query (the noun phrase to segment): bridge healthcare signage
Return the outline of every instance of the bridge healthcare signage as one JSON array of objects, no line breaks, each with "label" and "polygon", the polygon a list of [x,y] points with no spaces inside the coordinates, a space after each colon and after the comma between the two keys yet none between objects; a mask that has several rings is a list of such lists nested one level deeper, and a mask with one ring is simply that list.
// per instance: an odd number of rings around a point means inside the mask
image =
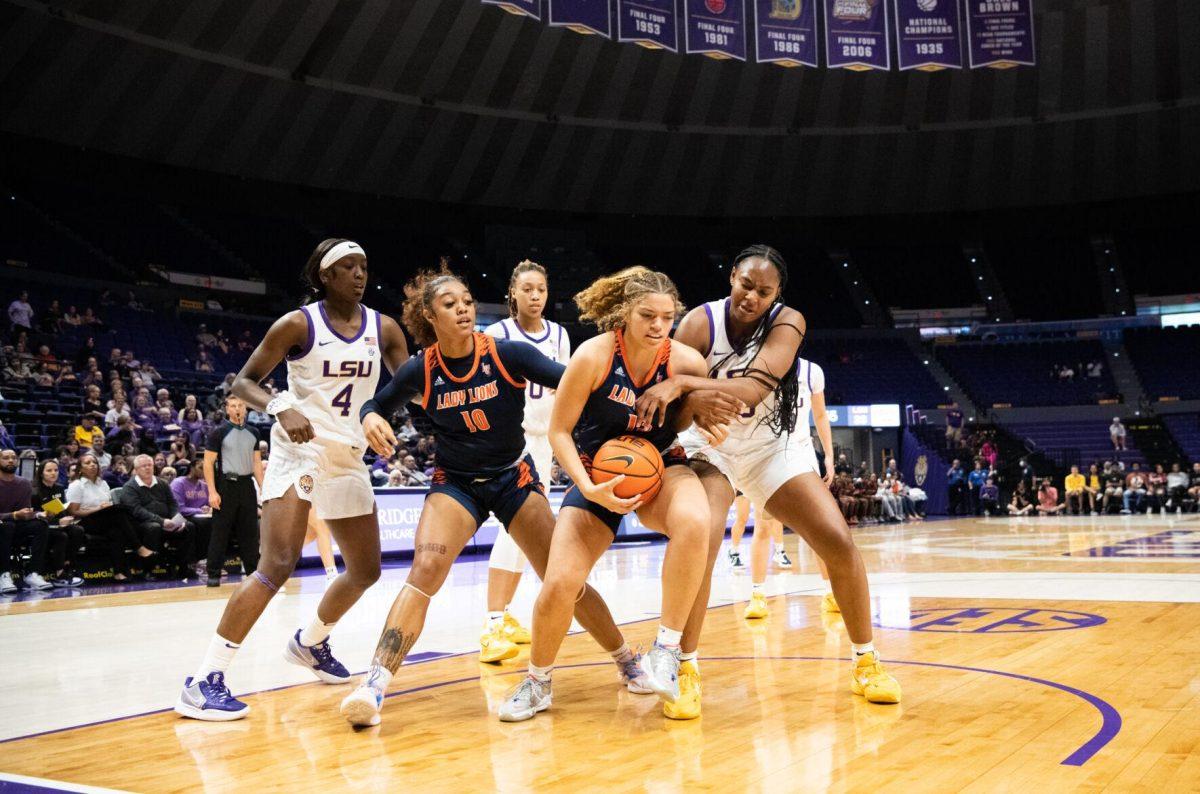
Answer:
[{"label": "bridge healthcare signage", "polygon": [[960,0],[894,0],[894,21],[897,43],[897,60],[901,71],[913,69],[924,71],[939,71],[946,68],[961,69],[963,64],[960,21],[961,17]]},{"label": "bridge healthcare signage", "polygon": [[651,49],[664,49],[674,52],[678,51],[675,0],[617,0],[617,30],[619,42],[633,42]]},{"label": "bridge healthcare signage", "polygon": [[1002,69],[1023,65],[1036,65],[1032,0],[966,0],[966,21],[971,69],[987,67]]},{"label": "bridge healthcare signage", "polygon": [[754,0],[755,18],[754,28],[756,61],[760,63],[774,63],[785,67],[818,66],[816,19],[816,0]]},{"label": "bridge healthcare signage", "polygon": [[540,6],[541,0],[482,0],[483,3],[498,6],[506,11],[515,15],[531,17],[540,21],[541,19],[541,10]]},{"label": "bridge healthcare signage", "polygon": [[849,69],[853,71],[890,70],[890,43],[888,29],[888,3],[883,0],[824,0],[825,28],[828,67]]},{"label": "bridge healthcare signage", "polygon": [[689,53],[703,54],[716,59],[733,59],[745,61],[746,56],[744,5],[743,0],[684,0],[685,50]]},{"label": "bridge healthcare signage", "polygon": [[563,26],[581,34],[597,34],[611,39],[611,0],[549,0],[549,25],[554,26]]}]

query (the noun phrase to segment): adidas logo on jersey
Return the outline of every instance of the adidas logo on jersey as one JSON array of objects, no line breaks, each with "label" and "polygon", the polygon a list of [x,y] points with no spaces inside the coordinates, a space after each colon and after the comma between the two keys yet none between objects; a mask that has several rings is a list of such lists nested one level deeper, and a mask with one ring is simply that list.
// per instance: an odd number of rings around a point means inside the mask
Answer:
[{"label": "adidas logo on jersey", "polygon": [[440,386],[444,385],[444,380],[440,375],[435,378],[434,385],[436,386]]},{"label": "adidas logo on jersey", "polygon": [[622,367],[618,366],[616,369],[615,374],[624,378],[625,374]]}]

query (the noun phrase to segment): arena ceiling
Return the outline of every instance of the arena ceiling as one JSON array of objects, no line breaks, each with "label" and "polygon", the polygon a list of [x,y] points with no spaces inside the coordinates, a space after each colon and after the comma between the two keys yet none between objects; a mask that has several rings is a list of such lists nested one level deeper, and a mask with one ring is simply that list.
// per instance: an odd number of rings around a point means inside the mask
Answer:
[{"label": "arena ceiling", "polygon": [[1200,190],[1200,3],[1195,0],[1035,0],[1038,67],[929,74],[784,68],[644,50],[516,17],[471,0],[92,0],[0,0],[0,130],[190,168],[277,181],[435,201],[583,212],[739,216],[825,216],[1064,203]]}]

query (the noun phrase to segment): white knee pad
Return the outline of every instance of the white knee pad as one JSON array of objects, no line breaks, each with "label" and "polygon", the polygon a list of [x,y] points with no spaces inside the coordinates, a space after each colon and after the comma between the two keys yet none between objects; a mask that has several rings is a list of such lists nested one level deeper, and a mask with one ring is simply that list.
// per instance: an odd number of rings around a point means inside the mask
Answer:
[{"label": "white knee pad", "polygon": [[522,574],[526,565],[526,557],[519,547],[507,532],[502,530],[497,536],[491,551],[489,562],[489,567]]}]

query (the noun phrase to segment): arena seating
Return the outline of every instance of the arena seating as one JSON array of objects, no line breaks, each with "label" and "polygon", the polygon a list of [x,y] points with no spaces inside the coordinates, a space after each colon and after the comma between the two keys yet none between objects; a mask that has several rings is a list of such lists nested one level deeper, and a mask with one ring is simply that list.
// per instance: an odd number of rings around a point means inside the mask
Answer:
[{"label": "arena seating", "polygon": [[1039,422],[1007,422],[1001,414],[998,421],[1007,431],[1024,440],[1027,448],[1039,451],[1062,469],[1077,464],[1085,468],[1091,463],[1119,457],[1127,466],[1135,461],[1146,467],[1147,460],[1143,452],[1135,447],[1131,433],[1127,438],[1128,449],[1120,453],[1114,452],[1108,429],[1108,423],[1102,420],[1078,420]]},{"label": "arena seating", "polygon": [[1152,400],[1167,396],[1182,399],[1200,399],[1200,367],[1196,364],[1200,356],[1200,326],[1177,328],[1147,328],[1131,329],[1125,332],[1125,345],[1141,380],[1146,395]]},{"label": "arena seating", "polygon": [[1190,461],[1200,461],[1200,414],[1167,414],[1162,416],[1163,422],[1176,442]]},{"label": "arena seating", "polygon": [[[1100,399],[1117,397],[1116,386],[1106,364],[1101,378],[1087,378],[1077,365],[1105,359],[1104,350],[1097,340],[1073,340],[1005,343],[973,343],[939,346],[936,351],[938,359],[971,397],[984,408],[1003,403],[1013,406],[1051,406],[1097,403]],[[1073,380],[1062,380],[1053,374],[1053,367],[1068,364],[1076,371]]]},{"label": "arena seating", "polygon": [[831,404],[897,403],[898,385],[903,385],[904,401],[920,408],[932,408],[947,401],[945,393],[903,340],[892,338],[822,339],[818,337],[807,340],[802,355],[822,366],[826,377],[826,403]]}]

